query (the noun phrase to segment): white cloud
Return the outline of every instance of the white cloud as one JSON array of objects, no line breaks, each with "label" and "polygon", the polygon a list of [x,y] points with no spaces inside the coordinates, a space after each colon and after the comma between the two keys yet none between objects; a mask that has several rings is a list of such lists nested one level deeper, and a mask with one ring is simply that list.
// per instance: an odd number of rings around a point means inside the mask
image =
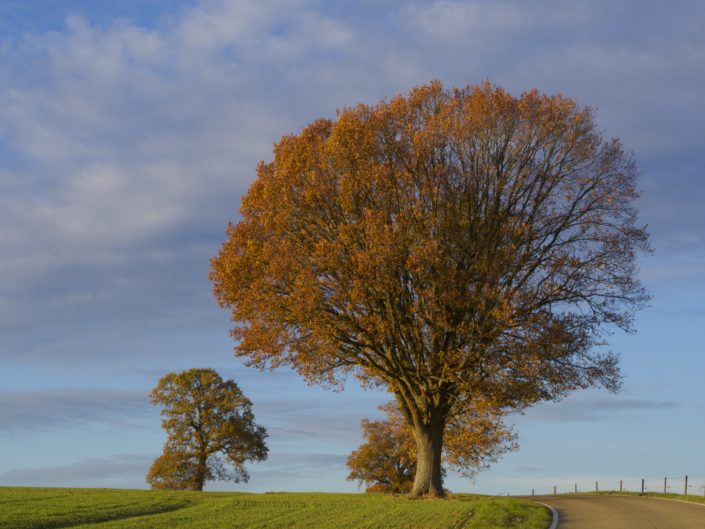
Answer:
[{"label": "white cloud", "polygon": [[92,425],[107,424],[124,427],[134,425],[146,416],[155,416],[147,397],[147,391],[114,389],[48,389],[31,391],[0,391],[0,436],[9,436],[53,430],[80,427],[84,428]]},{"label": "white cloud", "polygon": [[677,402],[624,397],[584,396],[577,395],[558,403],[550,403],[544,404],[528,411],[526,420],[566,422],[578,422],[608,420],[619,417],[621,413],[655,412],[672,410],[680,406]]},{"label": "white cloud", "polygon": [[[257,160],[269,158],[273,141],[317,117],[334,115],[334,108],[389,96],[433,77],[459,84],[490,78],[505,84],[515,92],[532,86],[579,96],[583,103],[598,106],[601,123],[654,164],[647,172],[644,219],[657,225],[659,241],[674,239],[673,233],[682,233],[681,250],[697,245],[705,229],[693,197],[700,196],[698,129],[705,49],[685,7],[671,14],[684,25],[669,22],[657,37],[622,32],[624,17],[637,17],[642,28],[652,29],[660,23],[657,4],[638,12],[601,9],[550,0],[530,6],[522,2],[455,1],[362,3],[359,8],[340,12],[313,0],[267,2],[206,0],[168,15],[149,28],[124,20],[100,24],[70,15],[63,31],[28,34],[0,45],[4,67],[0,75],[0,149],[9,154],[0,165],[0,275],[9,280],[0,286],[0,312],[29,330],[32,321],[17,321],[39,309],[46,321],[58,318],[61,298],[70,306],[97,289],[95,304],[132,304],[132,313],[146,321],[155,317],[155,298],[169,299],[170,281],[154,282],[156,276],[200,277],[188,293],[182,280],[182,305],[191,307],[194,322],[209,310],[205,270],[227,220],[235,218],[240,196],[252,179]],[[148,295],[121,300],[125,281],[141,285]],[[668,164],[674,151],[683,162]]]},{"label": "white cloud", "polygon": [[137,487],[146,488],[144,477],[154,458],[150,456],[139,454],[118,454],[105,458],[88,458],[61,465],[49,467],[28,467],[12,469],[0,475],[0,483],[15,486],[84,486],[88,483],[95,487]]},{"label": "white cloud", "polygon": [[431,38],[443,41],[464,41],[471,39],[477,44],[479,39],[494,36],[493,40],[507,37],[505,32],[520,31],[534,25],[536,21],[536,10],[525,4],[512,4],[504,2],[470,2],[441,0],[429,3],[412,4],[404,11],[411,25]]},{"label": "white cloud", "polygon": [[176,37],[179,43],[187,53],[195,51],[202,52],[208,52],[219,51],[232,45],[239,45],[251,38],[256,37],[270,29],[272,22],[297,7],[295,2],[277,1],[262,2],[255,0],[208,0],[201,3],[196,7],[188,11],[179,22]]}]

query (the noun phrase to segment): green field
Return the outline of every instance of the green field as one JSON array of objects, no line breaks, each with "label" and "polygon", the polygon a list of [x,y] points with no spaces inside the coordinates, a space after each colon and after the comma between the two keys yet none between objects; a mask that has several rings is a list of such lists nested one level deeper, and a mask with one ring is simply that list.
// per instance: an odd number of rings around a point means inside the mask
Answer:
[{"label": "green field", "polygon": [[504,528],[545,529],[550,524],[550,514],[547,509],[537,504],[506,498],[458,495],[446,500],[409,500],[402,497],[362,494],[289,493],[269,493],[265,494],[172,492],[106,489],[77,489],[0,487],[0,529],[98,528],[111,529],[143,528],[156,529],[202,528],[215,529],[257,528],[402,529],[439,529],[452,528],[495,529]]}]

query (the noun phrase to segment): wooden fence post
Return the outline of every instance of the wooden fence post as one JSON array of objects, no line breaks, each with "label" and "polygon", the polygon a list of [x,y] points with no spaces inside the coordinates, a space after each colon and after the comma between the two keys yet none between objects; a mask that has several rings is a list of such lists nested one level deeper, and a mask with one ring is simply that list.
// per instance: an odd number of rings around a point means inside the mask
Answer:
[{"label": "wooden fence post", "polygon": [[667,477],[665,477],[664,480],[664,494],[668,493],[667,492]]},{"label": "wooden fence post", "polygon": [[620,480],[620,492],[623,492],[623,480]]},{"label": "wooden fence post", "polygon": [[688,477],[686,474],[685,479],[685,490],[684,494],[687,495],[688,495]]}]

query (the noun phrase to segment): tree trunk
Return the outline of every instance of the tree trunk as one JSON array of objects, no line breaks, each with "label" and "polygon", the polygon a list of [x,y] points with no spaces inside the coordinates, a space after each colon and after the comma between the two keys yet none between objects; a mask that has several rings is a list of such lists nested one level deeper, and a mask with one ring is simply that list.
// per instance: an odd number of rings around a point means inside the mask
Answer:
[{"label": "tree trunk", "polygon": [[413,498],[426,497],[441,497],[445,495],[442,482],[442,467],[441,462],[444,426],[444,421],[440,413],[434,413],[429,424],[414,427],[414,434],[417,446],[417,466],[415,480],[409,496]]},{"label": "tree trunk", "polygon": [[207,456],[202,453],[198,455],[198,460],[196,474],[194,478],[194,490],[202,492],[207,472]]}]

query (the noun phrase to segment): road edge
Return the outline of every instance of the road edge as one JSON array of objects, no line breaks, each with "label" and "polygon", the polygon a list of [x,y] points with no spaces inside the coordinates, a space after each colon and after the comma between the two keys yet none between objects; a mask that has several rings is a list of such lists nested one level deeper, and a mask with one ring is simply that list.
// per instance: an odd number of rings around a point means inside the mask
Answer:
[{"label": "road edge", "polygon": [[638,497],[657,499],[666,501],[670,501],[683,503],[691,505],[697,505],[701,507],[705,507],[705,503],[697,502],[686,500],[675,498],[670,498],[654,496],[649,496],[643,495],[645,496],[640,496]]},{"label": "road edge", "polygon": [[557,510],[551,506],[547,504],[540,502],[536,502],[546,507],[551,511],[552,517],[552,521],[548,529],[556,529],[558,524],[559,516]]}]

